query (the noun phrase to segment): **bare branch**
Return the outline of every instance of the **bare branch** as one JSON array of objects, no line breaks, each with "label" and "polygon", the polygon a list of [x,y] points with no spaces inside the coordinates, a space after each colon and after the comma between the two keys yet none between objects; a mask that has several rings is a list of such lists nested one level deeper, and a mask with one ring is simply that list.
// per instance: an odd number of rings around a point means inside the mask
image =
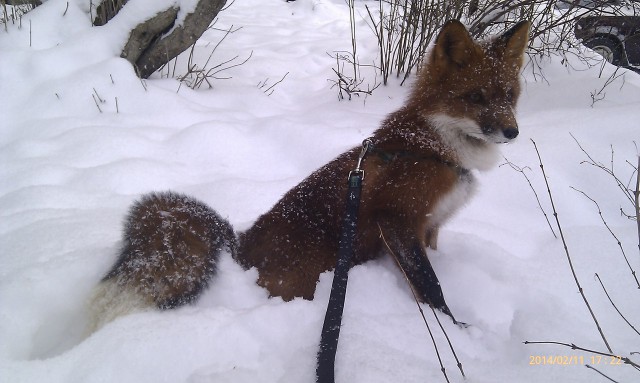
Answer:
[{"label": "bare branch", "polygon": [[612,305],[616,311],[627,324],[639,335],[640,335],[640,333],[626,318],[620,311],[611,298],[608,293],[599,275],[596,273],[595,275],[600,283],[607,297]]},{"label": "bare branch", "polygon": [[636,185],[634,193],[635,207],[636,217],[636,221],[638,232],[638,248],[640,253],[640,154],[638,157],[638,165],[635,169],[636,177]]},{"label": "bare branch", "polygon": [[633,269],[627,257],[621,242],[609,226],[603,216],[602,212],[598,203],[584,192],[576,188],[570,187],[574,190],[580,193],[595,204],[599,215],[601,220],[609,232],[613,237],[618,245],[620,249],[625,261],[629,268],[639,290],[640,288],[640,283],[637,278],[636,273]]},{"label": "bare branch", "polygon": [[538,157],[541,170],[544,178],[551,204],[553,209],[553,213],[560,235],[573,278],[578,288],[578,290],[602,338],[609,352],[612,352],[612,350],[588,301],[581,285],[575,272],[568,248],[567,242],[566,242],[555,206],[546,174],[544,170],[544,166],[535,141],[531,139]]},{"label": "bare branch", "polygon": [[[531,169],[527,167],[521,168],[511,162],[505,157],[506,164],[510,166],[514,170],[522,174],[528,183],[530,188],[534,194],[539,208],[542,212],[549,227],[553,235],[557,240],[557,236],[551,224],[547,214],[543,207],[542,208],[541,202],[536,191],[527,175],[526,176],[525,169]],[[505,164],[501,164],[501,166]]]},{"label": "bare branch", "polygon": [[597,369],[587,364],[585,367],[593,370],[610,381],[615,383],[619,383],[619,382],[609,377]]},{"label": "bare branch", "polygon": [[[572,133],[571,136],[574,140],[583,153],[588,157],[588,161],[584,161],[580,163],[582,163],[590,165],[599,169],[610,175],[614,180],[619,189],[620,189],[631,204],[635,205],[635,199],[633,194],[630,188],[623,181],[619,179],[615,173],[613,164],[613,160],[614,152],[612,147],[611,152],[611,163],[610,168],[601,163],[597,161],[584,149]],[[628,217],[632,217],[629,214],[624,214]]]}]

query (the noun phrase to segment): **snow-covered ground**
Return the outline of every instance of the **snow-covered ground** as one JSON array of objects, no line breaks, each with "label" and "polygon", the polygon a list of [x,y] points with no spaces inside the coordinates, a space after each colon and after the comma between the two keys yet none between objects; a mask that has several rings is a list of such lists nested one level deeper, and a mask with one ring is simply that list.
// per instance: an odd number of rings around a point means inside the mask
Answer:
[{"label": "snow-covered ground", "polygon": [[[314,382],[315,357],[333,273],[322,274],[314,301],[270,299],[255,283],[256,271],[244,271],[224,254],[218,279],[195,305],[167,312],[149,311],[122,317],[83,340],[87,316],[84,305],[93,288],[115,259],[118,250],[122,219],[130,203],[145,191],[170,189],[195,196],[214,207],[240,230],[245,228],[307,174],[368,136],[385,115],[401,105],[408,88],[393,84],[380,88],[370,97],[339,102],[332,86],[334,60],[326,53],[350,48],[348,10],[343,0],[238,0],[218,16],[217,29],[240,28],[220,45],[212,60],[253,57],[246,63],[220,74],[232,78],[214,81],[214,89],[192,90],[173,79],[157,78],[141,82],[119,53],[128,29],[157,1],[129,0],[130,12],[101,28],[90,27],[89,0],[49,0],[0,35],[0,382],[252,382]],[[463,330],[439,315],[470,382],[598,382],[607,380],[583,365],[591,365],[619,382],[639,382],[639,371],[560,346],[524,345],[522,341],[561,341],[600,351],[607,350],[574,284],[561,241],[553,237],[526,179],[507,165],[480,175],[481,190],[473,201],[441,231],[439,250],[429,253],[452,311],[471,326]],[[639,152],[632,141],[640,141],[640,75],[629,72],[604,89],[607,97],[592,106],[591,93],[601,89],[614,67],[568,70],[556,58],[543,64],[545,79],[536,81],[529,66],[523,76],[524,87],[519,108],[520,138],[502,150],[508,160],[526,169],[548,215],[552,213],[531,138],[538,144],[578,278],[615,353],[639,361],[640,338],[613,309],[593,273],[598,273],[621,312],[636,326],[640,326],[640,293],[615,241],[600,220],[595,205],[571,187],[582,190],[598,202],[608,224],[622,242],[633,269],[640,270],[636,223],[620,216],[620,206],[630,213],[632,207],[605,172],[580,162],[587,159],[570,134],[596,159],[609,166],[613,147],[616,173],[625,183],[631,176]],[[406,284],[390,258],[352,268],[337,361],[337,382],[444,382],[431,340]],[[451,382],[464,381],[431,311],[425,311]],[[364,22],[359,20],[361,61],[375,58],[375,43]],[[201,40],[195,55],[204,61],[225,32],[210,29]],[[539,365],[537,356],[575,356],[578,365]],[[273,84],[288,73],[269,96],[259,84]],[[102,99],[99,112],[93,97]]]}]

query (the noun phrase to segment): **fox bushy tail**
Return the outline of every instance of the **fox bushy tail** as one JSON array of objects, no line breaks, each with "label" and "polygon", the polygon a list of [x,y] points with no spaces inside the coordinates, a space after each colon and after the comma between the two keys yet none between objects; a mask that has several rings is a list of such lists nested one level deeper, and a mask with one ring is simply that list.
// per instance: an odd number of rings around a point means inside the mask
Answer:
[{"label": "fox bushy tail", "polygon": [[137,310],[155,306],[161,309],[175,308],[192,302],[197,299],[216,273],[218,260],[222,251],[227,250],[235,256],[236,246],[236,236],[231,225],[207,205],[191,197],[171,192],[146,194],[132,206],[125,221],[122,249],[117,261],[95,289],[90,304],[90,316],[89,333],[95,331],[116,317]]}]

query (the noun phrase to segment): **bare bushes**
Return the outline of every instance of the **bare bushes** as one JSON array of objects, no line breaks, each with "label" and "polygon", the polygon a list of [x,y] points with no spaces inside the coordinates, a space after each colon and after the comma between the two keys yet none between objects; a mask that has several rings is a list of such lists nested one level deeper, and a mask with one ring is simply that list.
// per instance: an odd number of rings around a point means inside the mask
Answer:
[{"label": "bare bushes", "polygon": [[362,94],[369,95],[380,85],[376,79],[373,84],[366,83],[361,70],[364,67],[375,67],[375,65],[363,65],[359,62],[357,50],[357,26],[356,28],[357,18],[355,12],[355,0],[346,0],[349,8],[350,24],[351,51],[335,51],[329,55],[335,58],[336,66],[333,70],[336,76],[335,80],[328,80],[333,83],[332,88],[337,88],[339,100],[346,99],[351,100],[354,95],[358,96]]},{"label": "bare bushes", "polygon": [[[602,347],[591,346],[587,347],[576,341],[569,342],[553,340],[535,341],[524,341],[524,343],[536,347],[543,345],[548,346],[561,346],[582,352],[584,355],[575,355],[572,361],[557,360],[552,353],[538,364],[569,364],[582,365],[613,382],[617,381],[608,376],[616,370],[604,370],[607,368],[625,365],[640,374],[640,364],[635,356],[638,350],[624,350],[609,340],[606,329],[623,326],[628,328],[630,336],[639,336],[637,318],[630,317],[615,303],[622,298],[637,302],[640,285],[636,273],[624,249],[627,244],[622,242],[608,223],[597,200],[591,197],[588,192],[571,187],[594,205],[594,213],[599,216],[604,230],[610,234],[612,240],[617,246],[624,261],[628,268],[628,272],[620,273],[616,280],[608,280],[609,290],[598,272],[595,272],[594,280],[591,284],[601,288],[610,306],[594,306],[590,300],[596,293],[585,289],[575,268],[580,259],[571,252],[572,238],[564,234],[559,212],[563,207],[555,204],[551,187],[545,171],[545,166],[537,145],[533,142],[539,161],[539,165],[552,209],[554,219],[561,238],[568,265],[568,271],[572,276],[578,291],[586,307],[602,341]],[[602,181],[614,183],[621,192],[625,206],[621,206],[619,213],[633,224],[638,226],[638,248],[640,257],[640,174],[638,173],[640,165],[640,153],[634,159],[623,161],[622,167],[615,157],[613,147],[608,165],[596,159],[573,137],[585,157],[581,163],[597,170],[593,176],[601,176]],[[614,311],[621,320],[614,323],[604,322],[598,317],[608,310]],[[601,255],[613,262],[614,252]],[[516,171],[523,171],[509,163]],[[534,189],[530,181],[529,186]],[[638,306],[632,302],[631,306]],[[543,351],[539,355],[546,355]]]},{"label": "bare bushes", "polygon": [[398,77],[402,76],[403,84],[414,68],[422,61],[429,44],[445,21],[452,19],[460,19],[464,10],[466,2],[458,1],[444,1],[424,0],[420,1],[404,0],[380,0],[377,9],[373,9],[366,5],[365,6],[370,27],[377,40],[379,52],[378,68],[385,86],[390,76],[395,73]]},{"label": "bare bushes", "polygon": [[[360,88],[367,88],[364,78],[356,67],[362,62],[357,52],[356,35],[375,39],[378,46],[376,59],[363,59],[375,68],[376,76],[386,85],[391,77],[395,76],[403,84],[420,65],[431,42],[442,25],[449,19],[458,19],[467,25],[471,34],[476,38],[483,38],[497,33],[524,19],[532,20],[529,54],[531,61],[531,67],[536,79],[544,79],[541,62],[548,56],[560,55],[567,66],[571,60],[565,59],[569,56],[576,57],[588,65],[594,65],[593,55],[588,55],[574,35],[575,22],[586,15],[621,15],[625,9],[625,0],[612,5],[606,0],[589,1],[588,8],[577,1],[521,0],[512,1],[496,0],[461,1],[453,0],[389,0],[369,1],[357,9],[354,0],[347,0],[351,13],[351,51],[346,55],[336,57],[337,61],[348,62],[350,66],[340,65],[335,71],[339,81],[347,77]],[[366,20],[369,29],[356,30],[357,21]],[[352,75],[345,76],[346,67]],[[375,84],[367,87],[375,89]]]}]

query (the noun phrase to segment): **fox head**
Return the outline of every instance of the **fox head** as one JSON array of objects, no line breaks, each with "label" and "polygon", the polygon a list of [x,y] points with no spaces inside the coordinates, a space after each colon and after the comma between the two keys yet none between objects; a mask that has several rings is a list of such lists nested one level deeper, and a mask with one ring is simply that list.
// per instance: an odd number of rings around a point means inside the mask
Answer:
[{"label": "fox head", "polygon": [[524,21],[517,24],[503,34],[486,41],[475,42],[465,27],[459,21],[451,20],[445,24],[436,39],[435,44],[417,80],[408,104],[435,125],[441,134],[453,136],[470,144],[482,145],[508,142],[514,139],[519,133],[514,111],[520,91],[519,75],[523,62],[523,57],[528,41],[529,21]]}]

